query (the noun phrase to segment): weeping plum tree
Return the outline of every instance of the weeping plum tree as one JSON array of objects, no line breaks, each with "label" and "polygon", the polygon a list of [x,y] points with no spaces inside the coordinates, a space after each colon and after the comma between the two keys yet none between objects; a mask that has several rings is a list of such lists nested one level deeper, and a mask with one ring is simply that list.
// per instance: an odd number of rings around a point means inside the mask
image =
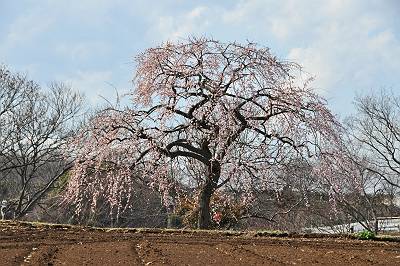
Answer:
[{"label": "weeping plum tree", "polygon": [[132,179],[139,177],[145,179],[162,192],[166,205],[173,204],[169,191],[177,183],[196,184],[198,211],[198,228],[210,228],[210,199],[215,191],[230,185],[239,187],[249,195],[254,186],[267,186],[274,172],[274,166],[291,157],[316,155],[319,151],[319,143],[335,139],[337,122],[326,106],[325,100],[318,96],[309,85],[310,80],[301,78],[301,67],[295,63],[278,60],[268,49],[252,44],[224,43],[206,39],[193,39],[182,43],[166,43],[158,47],[146,50],[136,58],[137,68],[134,80],[133,105],[128,108],[108,108],[100,112],[88,123],[87,127],[71,145],[76,151],[76,162],[65,198],[67,202],[75,204],[79,214],[86,205],[94,208],[99,200],[110,205],[117,215],[129,207]]}]

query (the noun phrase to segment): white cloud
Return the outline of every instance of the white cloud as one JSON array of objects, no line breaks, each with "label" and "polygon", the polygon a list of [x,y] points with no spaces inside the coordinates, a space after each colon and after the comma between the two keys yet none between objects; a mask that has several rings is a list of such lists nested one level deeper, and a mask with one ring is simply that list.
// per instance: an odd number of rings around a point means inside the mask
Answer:
[{"label": "white cloud", "polygon": [[0,49],[0,54],[5,54],[16,46],[29,43],[46,31],[50,28],[53,22],[52,17],[44,16],[41,13],[44,11],[38,8],[26,13],[24,13],[16,18],[12,23],[8,25],[5,35],[1,38]]},{"label": "white cloud", "polygon": [[[43,4],[43,9],[46,10],[46,16],[53,16],[60,20],[72,20],[80,22],[85,24],[85,26],[96,26],[97,23],[99,27],[103,23],[111,20],[111,16],[110,12],[112,8],[119,5],[123,1],[119,0],[115,0],[111,1],[107,0],[81,0],[77,1],[65,0],[59,0],[55,1],[51,0],[47,0],[47,3]],[[125,1],[125,2],[129,3],[129,1]]]},{"label": "white cloud", "polygon": [[59,54],[75,61],[79,61],[87,59],[95,55],[100,55],[110,51],[110,47],[104,42],[92,41],[84,42],[74,41],[76,42],[67,43],[63,42],[58,44],[54,49]]},{"label": "white cloud", "polygon": [[57,80],[61,80],[74,89],[80,91],[84,92],[87,99],[94,105],[107,99],[111,101],[116,97],[114,89],[112,85],[112,71],[85,71],[79,70],[69,76],[58,75]]},{"label": "white cloud", "polygon": [[374,24],[363,23],[363,20],[355,20],[347,23],[352,23],[352,28],[345,24],[330,23],[321,28],[320,34],[313,41],[302,47],[292,48],[289,52],[288,57],[297,61],[304,65],[305,69],[317,75],[316,84],[319,87],[329,90],[339,89],[341,87],[354,88],[355,90],[370,89],[374,86],[386,86],[378,82],[388,82],[379,78],[386,72],[395,73],[400,67],[400,62],[392,59],[395,58],[400,58],[400,41],[396,39],[390,29],[384,28],[376,32]]},{"label": "white cloud", "polygon": [[[256,36],[262,40],[274,40],[275,44],[284,46],[286,50],[286,57],[296,61],[303,65],[306,71],[316,76],[315,86],[330,95],[332,91],[348,89],[359,90],[363,88],[370,89],[374,86],[391,86],[392,78],[383,79],[387,73],[397,73],[400,68],[400,61],[393,58],[400,58],[400,48],[399,29],[393,21],[393,14],[387,11],[391,8],[385,6],[381,1],[349,0],[329,0],[321,2],[316,0],[304,1],[286,0],[282,1],[262,0],[250,0],[248,1],[240,1],[234,8],[226,9],[223,16],[225,22],[251,31],[250,35]],[[273,52],[277,47],[271,47]]]},{"label": "white cloud", "polygon": [[207,7],[203,6],[198,6],[182,14],[169,15],[165,15],[157,17],[155,23],[149,31],[148,34],[151,39],[156,39],[165,41],[168,40],[174,40],[185,39],[191,35],[195,35],[203,31],[209,24],[208,16],[208,12],[212,12]]}]

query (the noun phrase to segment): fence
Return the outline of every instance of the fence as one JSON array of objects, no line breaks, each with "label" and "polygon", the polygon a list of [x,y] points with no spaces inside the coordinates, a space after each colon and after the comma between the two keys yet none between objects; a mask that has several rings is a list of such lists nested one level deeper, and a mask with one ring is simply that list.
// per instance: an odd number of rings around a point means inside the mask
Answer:
[{"label": "fence", "polygon": [[[337,225],[307,228],[304,229],[305,232],[314,233],[325,233],[329,234],[338,233],[355,233],[360,232],[366,230],[364,226],[358,222],[342,224]],[[367,221],[364,223],[370,225],[371,229],[375,227],[377,222],[378,232],[400,232],[400,217],[379,217],[374,221]]]}]

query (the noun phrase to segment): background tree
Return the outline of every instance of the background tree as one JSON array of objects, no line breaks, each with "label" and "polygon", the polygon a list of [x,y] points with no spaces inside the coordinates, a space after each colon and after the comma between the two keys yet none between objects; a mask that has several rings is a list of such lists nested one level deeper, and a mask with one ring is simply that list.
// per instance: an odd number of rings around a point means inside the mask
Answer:
[{"label": "background tree", "polygon": [[[82,211],[83,201],[90,200],[94,206],[102,193],[117,214],[131,201],[122,195],[128,195],[132,179],[139,174],[163,193],[165,205],[174,205],[174,197],[169,196],[171,191],[177,195],[179,189],[173,189],[177,183],[197,186],[198,228],[210,228],[210,200],[215,191],[223,188],[228,184],[242,190],[244,200],[249,200],[253,187],[268,186],[274,174],[274,166],[286,160],[320,153],[317,147],[323,142],[335,140],[337,123],[321,97],[317,95],[309,85],[310,80],[301,80],[301,68],[295,63],[278,60],[267,48],[261,48],[251,43],[244,45],[233,43],[227,44],[205,39],[193,39],[183,43],[167,43],[159,47],[148,49],[136,58],[138,66],[135,76],[134,105],[126,109],[110,108],[99,113],[71,147],[80,148],[66,196],[66,201],[76,205],[78,213]],[[107,177],[98,173],[105,169],[109,169]]]},{"label": "background tree", "polygon": [[384,90],[379,93],[365,96],[359,96],[356,100],[357,113],[348,120],[349,128],[352,137],[361,147],[363,154],[368,158],[368,166],[366,170],[371,172],[393,187],[400,188],[400,96]]},{"label": "background tree", "polygon": [[1,85],[3,113],[2,117],[1,132],[2,147],[0,151],[1,163],[0,167],[1,181],[5,188],[3,198],[7,198],[9,205],[8,211],[12,211],[14,218],[21,218],[34,208],[52,187],[55,181],[71,167],[71,162],[64,155],[66,141],[74,134],[82,105],[82,100],[81,96],[62,84],[53,83],[47,90],[41,89],[39,85],[18,74],[13,74],[3,68],[2,73]]},{"label": "background tree", "polygon": [[[355,103],[357,109],[357,113],[346,120],[347,125],[343,145],[331,147],[319,163],[323,171],[316,173],[321,177],[322,187],[330,196],[332,201],[337,208],[336,213],[341,212],[347,222],[357,222],[370,231],[378,232],[378,217],[398,215],[398,209],[395,205],[396,194],[398,194],[400,162],[399,152],[400,144],[400,125],[399,120],[400,102],[399,97],[384,91],[377,95],[358,96]],[[316,167],[317,172],[319,167]]]},{"label": "background tree", "polygon": [[[5,66],[1,66],[0,69],[0,151],[3,155],[7,150],[12,145],[9,137],[12,132],[13,127],[11,119],[14,115],[18,115],[16,112],[17,108],[35,91],[37,90],[37,85],[31,82],[27,81],[26,77],[20,75],[16,75],[10,72]],[[7,162],[6,158],[0,157],[0,170],[7,170]]]}]

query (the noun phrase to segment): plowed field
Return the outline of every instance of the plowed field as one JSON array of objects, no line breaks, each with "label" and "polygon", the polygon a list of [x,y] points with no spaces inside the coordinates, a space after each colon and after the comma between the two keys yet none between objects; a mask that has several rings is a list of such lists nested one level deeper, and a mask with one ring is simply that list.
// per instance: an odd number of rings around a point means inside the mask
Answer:
[{"label": "plowed field", "polygon": [[231,233],[200,231],[142,230],[106,230],[60,225],[51,225],[8,222],[0,222],[0,265],[150,265],[271,265],[294,264],[302,265],[323,264],[346,265],[400,265],[400,243],[396,242],[376,241],[365,241],[342,238],[329,238],[296,236],[292,237],[282,237],[258,236],[254,233]]}]

